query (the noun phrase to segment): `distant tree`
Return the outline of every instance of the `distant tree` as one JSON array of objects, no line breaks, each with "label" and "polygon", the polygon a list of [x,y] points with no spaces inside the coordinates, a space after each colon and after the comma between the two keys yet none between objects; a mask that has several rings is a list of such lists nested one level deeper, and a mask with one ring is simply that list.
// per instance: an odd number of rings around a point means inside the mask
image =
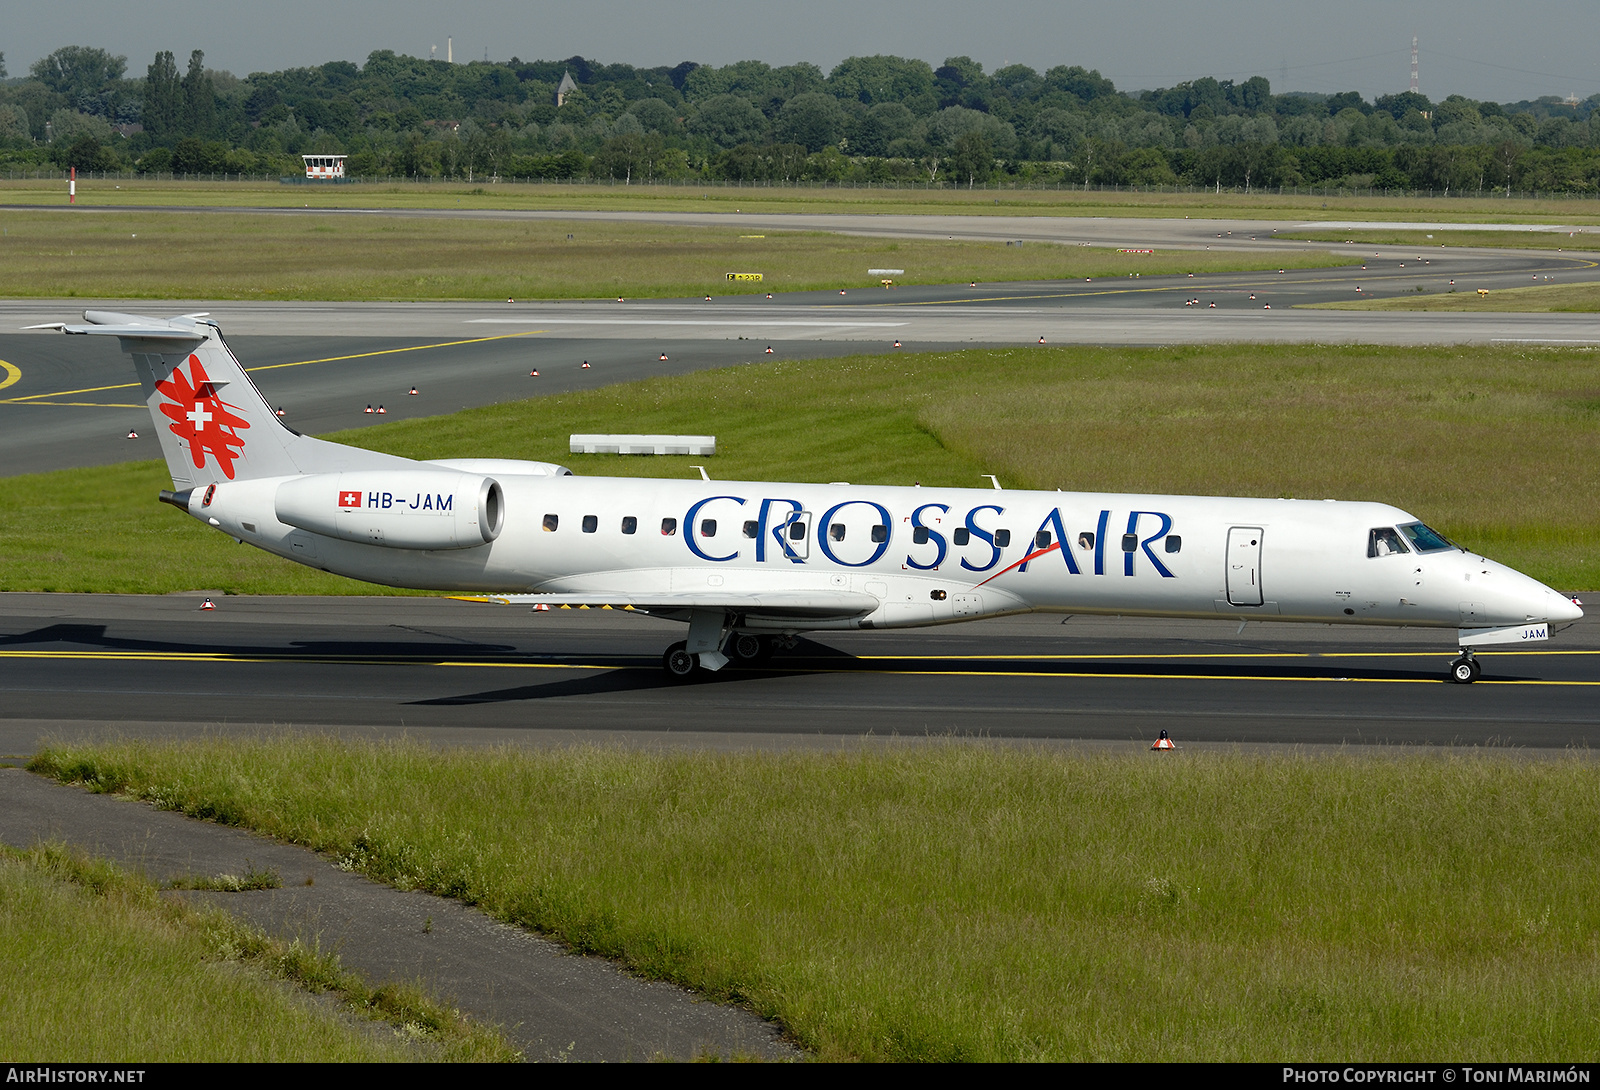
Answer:
[{"label": "distant tree", "polygon": [[113,55],[103,49],[78,46],[65,46],[34,62],[30,69],[30,74],[51,90],[59,94],[73,96],[84,92],[97,93],[107,85],[121,79],[126,71],[126,57]]},{"label": "distant tree", "polygon": [[828,90],[840,99],[852,99],[866,104],[901,103],[915,110],[921,104],[925,113],[933,107],[934,72],[926,62],[885,55],[875,55],[868,57],[849,57],[835,67],[828,77]]},{"label": "distant tree", "polygon": [[3,51],[0,51],[0,79],[7,78],[7,71],[5,65]]},{"label": "distant tree", "polygon": [[183,93],[173,53],[164,51],[157,53],[152,64],[148,66],[144,99],[143,122],[146,131],[156,138],[163,138],[177,131],[182,117]]},{"label": "distant tree", "polygon": [[[689,122],[691,131],[708,137],[720,146],[730,148],[743,143],[752,143],[764,136],[768,125],[765,116],[741,95],[730,93],[713,96],[703,101],[696,116]],[[699,69],[695,75],[707,70]]]},{"label": "distant tree", "polygon": [[792,98],[782,108],[774,125],[777,141],[804,145],[809,152],[820,151],[823,147],[837,144],[843,133],[846,117],[837,99],[831,95],[819,93],[806,93]]},{"label": "distant tree", "polygon": [[210,134],[214,128],[215,96],[212,79],[204,68],[204,53],[199,49],[192,51],[187,73],[182,82],[183,100],[183,126],[186,132],[195,136],[205,136]]},{"label": "distant tree", "polygon": [[952,145],[952,152],[950,160],[951,169],[958,182],[964,177],[970,190],[978,180],[988,181],[994,169],[993,151],[988,141],[979,131],[969,131],[956,138]]}]

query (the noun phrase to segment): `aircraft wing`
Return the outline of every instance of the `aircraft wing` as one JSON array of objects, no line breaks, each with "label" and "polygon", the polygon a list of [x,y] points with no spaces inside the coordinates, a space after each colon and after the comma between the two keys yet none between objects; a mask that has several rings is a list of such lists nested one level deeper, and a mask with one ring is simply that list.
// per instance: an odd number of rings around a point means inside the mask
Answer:
[{"label": "aircraft wing", "polygon": [[862,616],[879,608],[880,600],[874,595],[859,592],[824,590],[767,591],[748,593],[720,592],[709,590],[645,592],[615,594],[577,593],[544,593],[474,596],[461,596],[461,600],[559,608],[599,608],[626,609],[655,613],[706,610],[801,619],[846,618]]}]

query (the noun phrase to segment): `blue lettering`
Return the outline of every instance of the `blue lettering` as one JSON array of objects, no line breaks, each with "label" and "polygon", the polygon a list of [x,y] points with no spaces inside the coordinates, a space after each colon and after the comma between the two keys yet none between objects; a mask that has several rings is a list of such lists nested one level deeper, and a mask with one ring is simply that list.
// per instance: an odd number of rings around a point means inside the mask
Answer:
[{"label": "blue lettering", "polygon": [[1110,511],[1103,509],[1100,513],[1096,531],[1094,561],[1094,572],[1097,576],[1105,574],[1104,569],[1104,560],[1105,542]]},{"label": "blue lettering", "polygon": [[938,568],[947,556],[947,542],[943,535],[921,521],[922,512],[931,509],[937,509],[943,513],[948,513],[949,509],[948,505],[929,503],[916,508],[911,517],[913,532],[917,529],[927,529],[929,541],[935,544],[938,550],[932,564],[921,564],[908,555],[906,559],[908,566],[921,570],[930,570]]},{"label": "blue lettering", "polygon": [[[1072,552],[1071,544],[1067,536],[1059,509],[1053,509],[1039,526],[1041,532],[1048,528],[1053,531],[1055,542],[1052,547],[1057,548],[1063,558],[1070,573],[1075,575],[1081,574]],[[1029,554],[1018,567],[1018,572],[1026,572],[1028,563],[1033,559],[1049,551],[1050,546],[1041,550],[1037,550],[1037,533],[1028,547],[1037,551]]]},{"label": "blue lettering", "polygon": [[453,495],[441,495],[437,495],[436,509],[442,511],[453,510]]},{"label": "blue lettering", "polygon": [[713,556],[705,552],[700,548],[697,540],[699,533],[696,523],[696,516],[705,505],[720,500],[729,500],[743,505],[746,501],[741,497],[724,495],[705,498],[692,505],[686,515],[686,532],[683,539],[691,551],[699,558],[710,561],[721,562],[736,559],[739,555],[737,550],[725,556]]},{"label": "blue lettering", "polygon": [[993,567],[998,563],[1001,553],[1000,547],[994,544],[993,533],[977,526],[974,520],[979,511],[992,510],[998,515],[1003,513],[1004,509],[996,505],[981,505],[969,511],[965,520],[965,526],[972,536],[988,544],[992,551],[990,559],[982,566],[974,566],[963,557],[960,565],[969,571],[980,572]]},{"label": "blue lettering", "polygon": [[[1140,543],[1141,548],[1159,574],[1164,578],[1174,578],[1173,574],[1164,566],[1151,549],[1153,543],[1165,537],[1172,527],[1172,520],[1167,514],[1150,511],[1135,511],[1130,513],[1126,533],[1136,535],[1138,522],[1142,515],[1148,515],[1161,519],[1161,526],[1158,532]],[[1133,576],[1135,552],[1124,552],[1125,576]]]},{"label": "blue lettering", "polygon": [[380,494],[375,492],[369,492],[367,496],[367,508],[373,508],[380,506]]},{"label": "blue lettering", "polygon": [[[788,528],[802,512],[802,504],[792,499],[766,499],[762,500],[759,515],[759,524],[756,542],[756,562],[764,562],[766,558],[766,539],[769,531],[780,547],[782,557],[796,564],[804,563],[803,558],[789,545]],[[774,504],[789,504],[791,509],[782,513],[781,522],[774,526],[769,522]]]},{"label": "blue lettering", "polygon": [[873,508],[880,514],[883,526],[890,526],[891,518],[885,507],[873,501],[851,500],[836,505],[823,514],[817,525],[815,533],[817,544],[825,555],[834,562],[843,566],[860,567],[868,566],[881,559],[887,550],[889,542],[887,533],[884,541],[877,543],[877,547],[871,556],[862,562],[852,563],[840,560],[831,550],[828,532],[829,524],[836,514],[844,508],[856,504],[863,504]]}]

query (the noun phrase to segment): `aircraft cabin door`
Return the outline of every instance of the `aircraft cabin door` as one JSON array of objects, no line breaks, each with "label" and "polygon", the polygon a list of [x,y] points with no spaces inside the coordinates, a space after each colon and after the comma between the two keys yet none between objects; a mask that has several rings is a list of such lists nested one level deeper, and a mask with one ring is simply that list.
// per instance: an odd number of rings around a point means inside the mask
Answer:
[{"label": "aircraft cabin door", "polygon": [[795,512],[792,519],[785,525],[778,528],[785,546],[802,560],[809,560],[810,529],[812,521],[812,513],[808,511]]},{"label": "aircraft cabin door", "polygon": [[1257,527],[1232,527],[1228,533],[1226,583],[1229,604],[1240,606],[1260,606],[1263,602],[1260,570],[1261,564],[1263,529]]}]

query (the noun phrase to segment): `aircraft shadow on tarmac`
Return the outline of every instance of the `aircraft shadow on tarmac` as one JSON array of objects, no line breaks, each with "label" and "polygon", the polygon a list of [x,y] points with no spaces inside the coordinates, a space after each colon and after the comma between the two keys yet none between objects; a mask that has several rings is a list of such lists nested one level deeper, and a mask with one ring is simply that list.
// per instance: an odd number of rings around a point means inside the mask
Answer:
[{"label": "aircraft shadow on tarmac", "polygon": [[[215,656],[220,662],[231,659],[357,666],[426,666],[444,662],[454,665],[527,665],[584,671],[583,676],[559,678],[548,682],[426,698],[407,702],[419,706],[479,705],[658,690],[690,690],[820,674],[886,674],[981,679],[987,678],[1192,680],[1442,682],[1444,672],[1427,667],[1397,669],[1354,665],[1349,660],[1301,665],[1210,661],[1202,648],[1179,662],[1166,657],[1098,659],[978,658],[924,658],[913,655],[861,658],[803,638],[796,649],[757,666],[730,666],[718,672],[699,671],[688,685],[664,675],[656,658],[635,653],[542,655],[517,650],[514,646],[466,641],[296,641],[274,646],[124,638],[107,635],[105,624],[58,624],[0,638],[0,647],[35,648],[56,644],[132,653]],[[1482,681],[1538,680],[1536,676],[1485,671]]]},{"label": "aircraft shadow on tarmac", "polygon": [[[588,676],[412,701],[421,706],[473,705],[659,690],[699,689],[815,674],[913,674],[971,678],[1024,676],[1041,679],[1115,680],[1120,678],[1188,680],[1444,682],[1443,672],[1435,669],[1353,668],[1347,665],[1246,665],[1209,663],[1201,652],[1188,662],[1074,659],[1070,661],[993,658],[974,660],[924,659],[913,656],[861,658],[802,639],[800,649],[755,667],[729,666],[718,672],[699,671],[688,684],[665,676],[657,664],[636,659]],[[1539,680],[1530,676],[1485,672],[1482,681]]]},{"label": "aircraft shadow on tarmac", "polygon": [[0,646],[30,646],[58,643],[132,652],[237,656],[242,658],[281,659],[299,661],[323,659],[333,662],[358,659],[364,661],[377,659],[424,662],[445,657],[481,656],[486,660],[515,655],[516,646],[455,640],[451,642],[309,641],[299,640],[276,646],[232,645],[213,640],[203,642],[146,640],[107,636],[105,624],[57,624],[28,632],[0,637]]}]

